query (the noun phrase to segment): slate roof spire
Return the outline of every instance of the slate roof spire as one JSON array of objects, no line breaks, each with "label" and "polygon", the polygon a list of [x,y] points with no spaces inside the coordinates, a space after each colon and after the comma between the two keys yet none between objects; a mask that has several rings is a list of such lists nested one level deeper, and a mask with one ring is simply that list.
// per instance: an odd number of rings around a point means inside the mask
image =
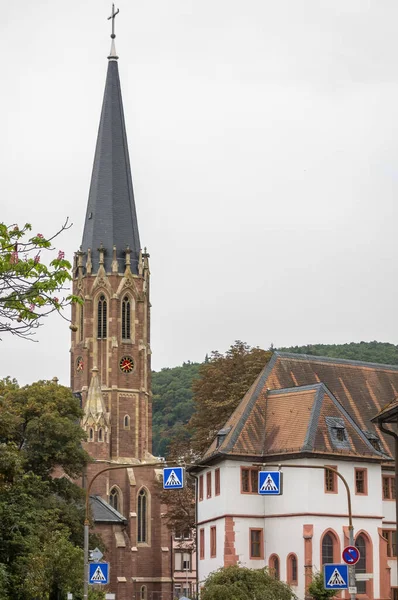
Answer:
[{"label": "slate roof spire", "polygon": [[91,248],[92,273],[97,273],[99,265],[99,247],[103,247],[105,251],[104,266],[107,273],[111,271],[113,249],[115,245],[119,272],[124,272],[126,246],[130,247],[131,271],[137,275],[140,247],[140,243],[128,149],[117,57],[115,47],[114,20],[119,11],[115,12],[113,4],[112,17],[112,42],[110,51],[104,96],[97,140],[81,250],[86,253]]}]

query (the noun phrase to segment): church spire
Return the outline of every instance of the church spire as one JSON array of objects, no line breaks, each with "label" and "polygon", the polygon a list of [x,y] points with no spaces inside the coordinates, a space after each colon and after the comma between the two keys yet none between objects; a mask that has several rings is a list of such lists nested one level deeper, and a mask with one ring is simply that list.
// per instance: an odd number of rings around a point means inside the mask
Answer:
[{"label": "church spire", "polygon": [[125,263],[125,248],[129,246],[132,273],[138,274],[138,264],[140,244],[131,173],[117,58],[114,41],[115,37],[115,18],[118,13],[112,5],[112,32],[111,36],[112,42],[101,115],[96,147],[87,209],[82,242],[82,251],[86,253],[91,248],[92,274],[97,273],[99,266],[99,247],[104,249],[104,265],[106,273],[112,269],[113,250],[115,246],[119,273],[123,272]]}]

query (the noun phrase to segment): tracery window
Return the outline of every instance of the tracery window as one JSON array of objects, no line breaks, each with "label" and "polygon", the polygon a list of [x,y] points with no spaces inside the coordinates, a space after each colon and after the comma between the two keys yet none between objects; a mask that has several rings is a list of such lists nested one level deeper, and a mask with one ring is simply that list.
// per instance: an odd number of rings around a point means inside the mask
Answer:
[{"label": "tracery window", "polygon": [[148,543],[148,514],[147,516],[148,509],[148,497],[147,493],[145,489],[141,489],[138,495],[137,523],[137,543]]},{"label": "tracery window", "polygon": [[105,296],[101,295],[98,302],[98,338],[103,339],[107,337],[107,302]]},{"label": "tracery window", "polygon": [[113,487],[110,492],[109,497],[109,503],[113,508],[119,512],[120,512],[120,499],[119,490],[115,487]]},{"label": "tracery window", "polygon": [[129,297],[125,296],[122,302],[122,339],[129,340],[131,339],[131,305]]}]

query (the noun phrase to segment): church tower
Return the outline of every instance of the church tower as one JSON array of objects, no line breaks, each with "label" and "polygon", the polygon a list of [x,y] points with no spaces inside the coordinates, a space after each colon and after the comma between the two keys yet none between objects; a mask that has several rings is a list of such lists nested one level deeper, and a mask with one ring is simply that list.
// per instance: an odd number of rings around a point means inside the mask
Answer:
[{"label": "church tower", "polygon": [[131,173],[116,50],[114,40],[114,19],[117,13],[112,12],[112,44],[108,62],[107,74],[81,247],[74,257],[73,293],[82,301],[72,307],[71,384],[73,392],[81,394],[84,413],[82,425],[87,434],[86,450],[95,461],[88,465],[85,486],[100,469],[121,464],[131,464],[131,468],[110,471],[98,477],[93,487],[92,506],[95,524],[107,547],[106,559],[111,563],[111,590],[119,600],[156,600],[172,598],[172,581],[170,536],[162,517],[159,479],[162,472],[149,464],[158,462],[152,455],[152,432],[149,255],[141,249]]}]

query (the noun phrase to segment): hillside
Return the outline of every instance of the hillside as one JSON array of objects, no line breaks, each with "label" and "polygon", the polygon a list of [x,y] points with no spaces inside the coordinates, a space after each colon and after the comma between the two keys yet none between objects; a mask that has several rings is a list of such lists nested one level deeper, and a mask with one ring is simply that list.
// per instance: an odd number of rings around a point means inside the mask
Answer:
[{"label": "hillside", "polygon": [[[161,371],[152,373],[153,405],[153,451],[155,455],[164,456],[171,440],[178,437],[183,438],[190,437],[186,427],[194,411],[192,388],[192,381],[198,377],[200,363],[192,363],[188,361],[181,366],[162,369]],[[321,344],[274,349],[281,351],[322,356],[388,364],[398,364],[398,346],[388,343],[372,341],[368,342],[350,343],[338,345],[334,344],[330,345]]]}]

